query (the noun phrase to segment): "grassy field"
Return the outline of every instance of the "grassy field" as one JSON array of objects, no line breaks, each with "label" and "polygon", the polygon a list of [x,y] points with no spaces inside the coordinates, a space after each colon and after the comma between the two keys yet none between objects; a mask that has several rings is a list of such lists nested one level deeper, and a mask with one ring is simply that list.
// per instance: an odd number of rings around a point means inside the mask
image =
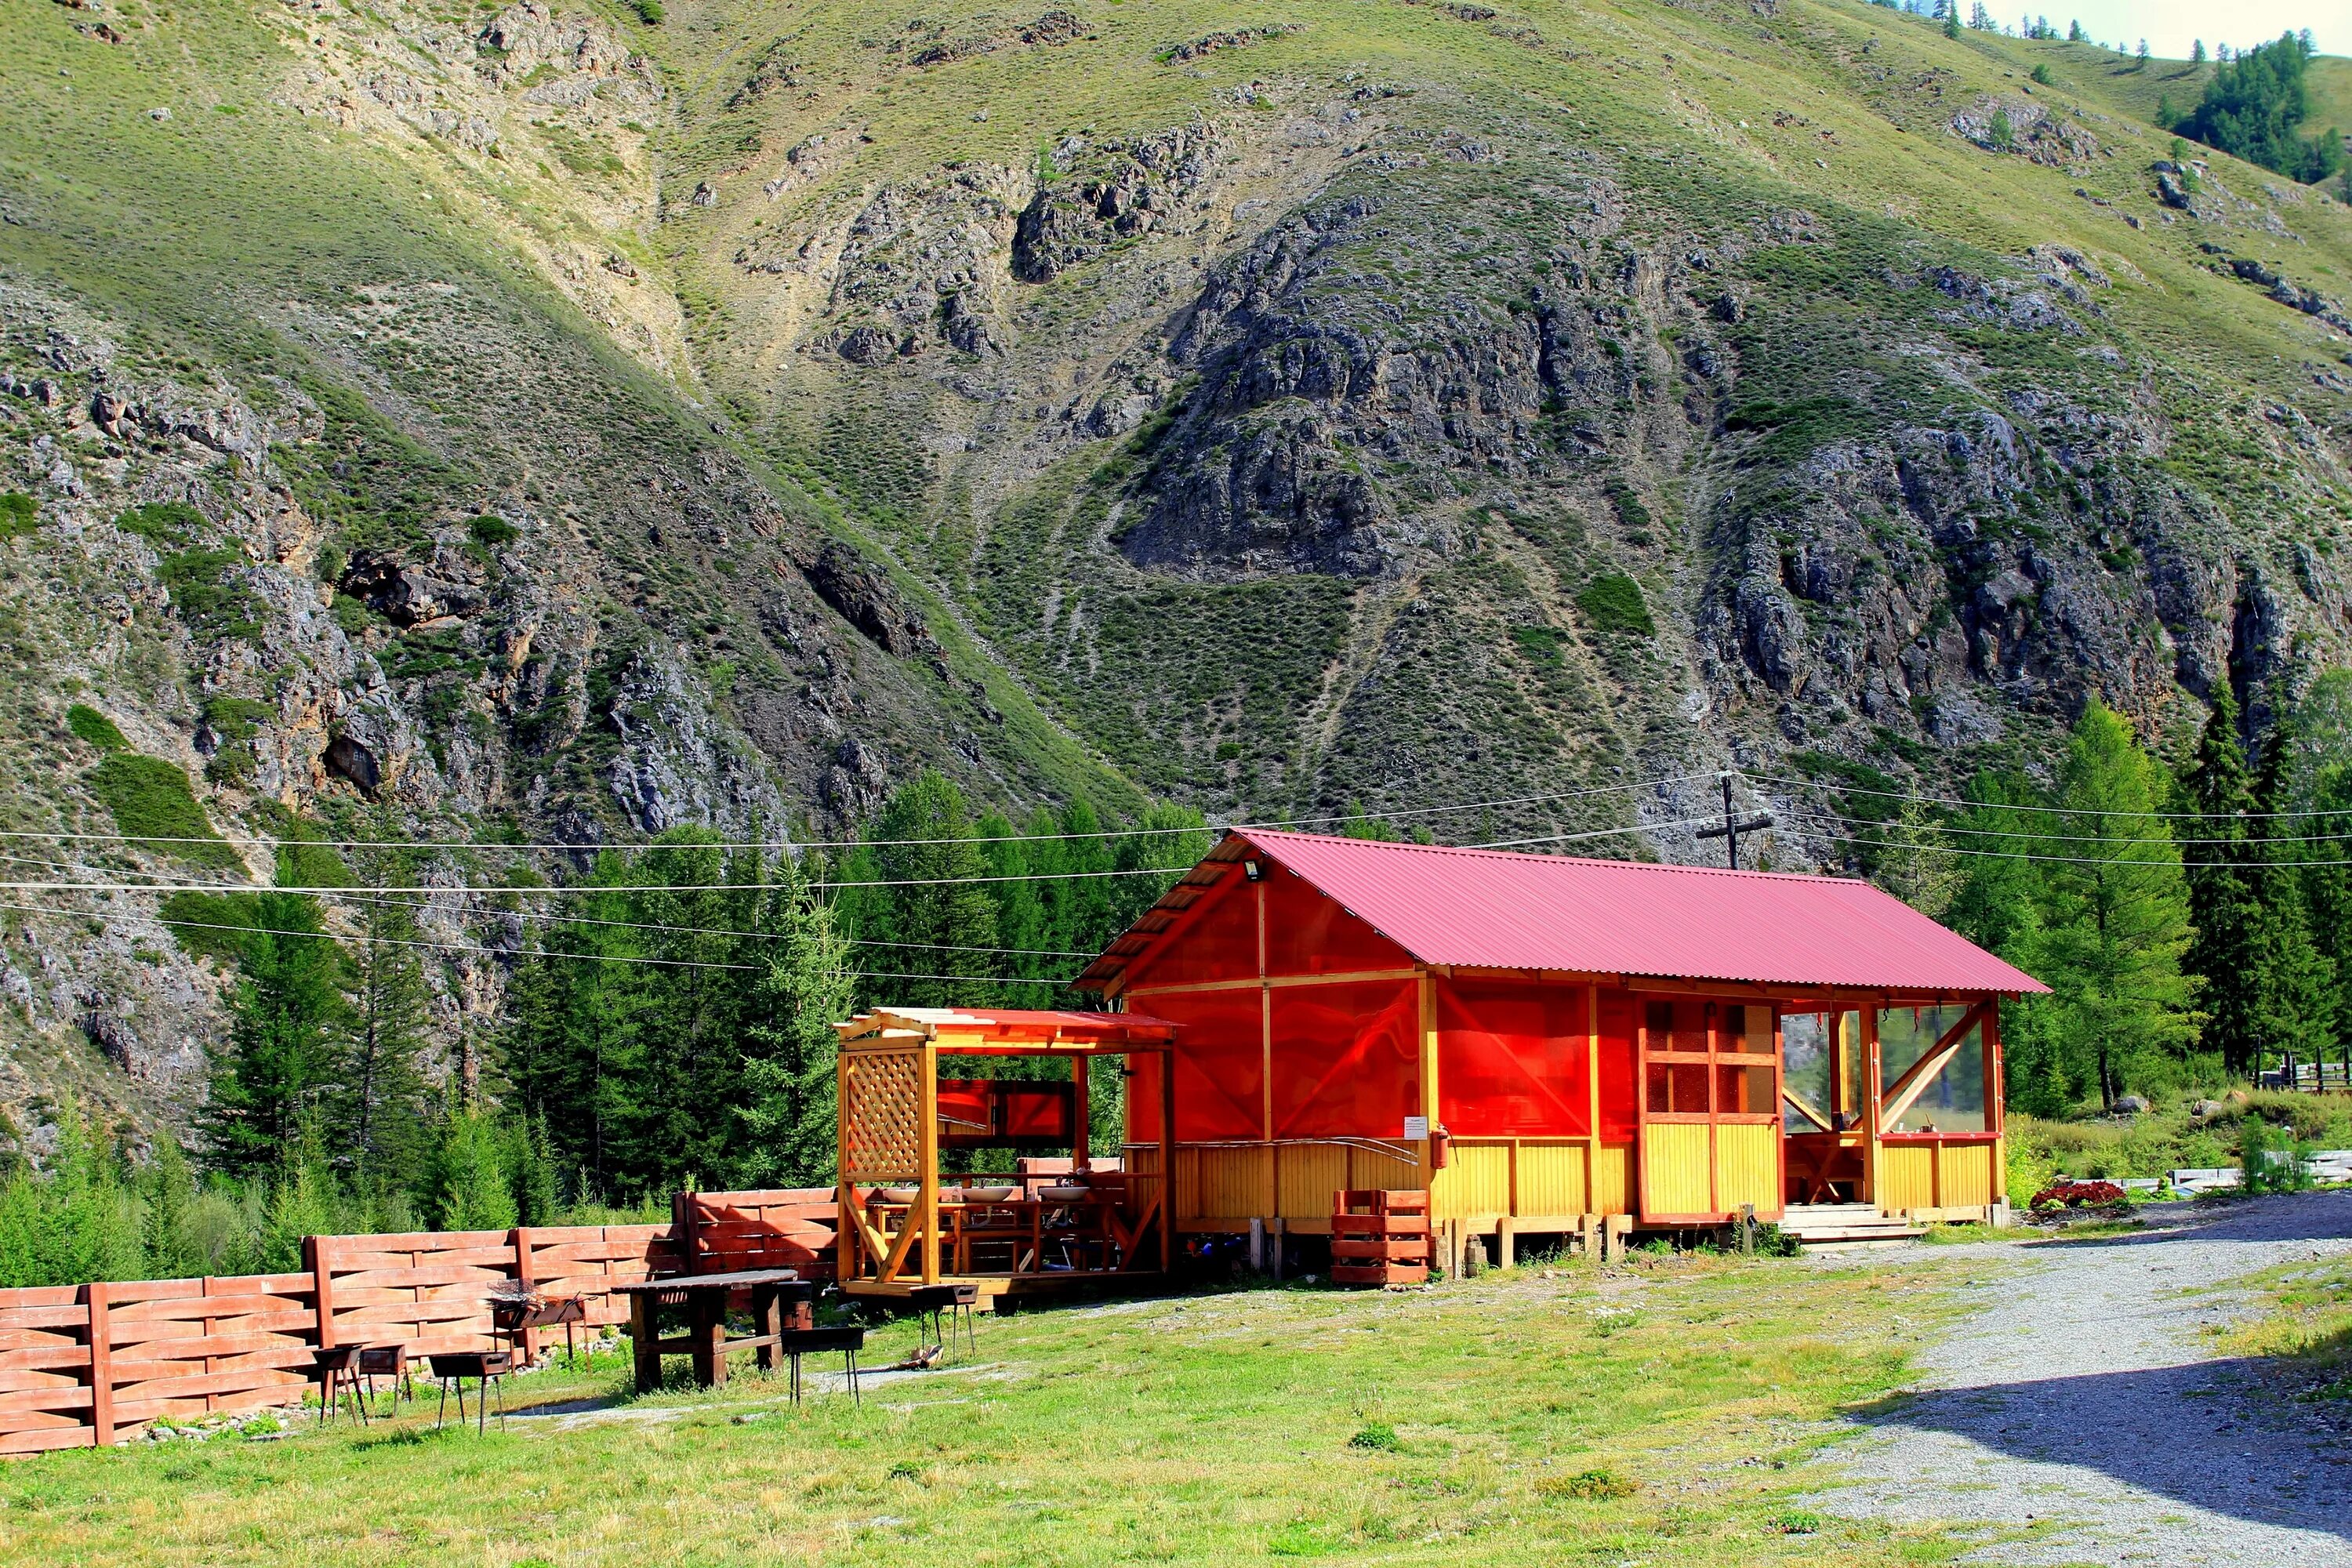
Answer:
[{"label": "grassy field", "polygon": [[[61,1454],[0,1468],[0,1559],[14,1563],[277,1563],[297,1550],[306,1563],[736,1563],[750,1562],[1052,1563],[1331,1557],[1364,1563],[1945,1563],[1964,1545],[1941,1532],[1835,1521],[1805,1507],[1803,1461],[1828,1440],[1822,1419],[1884,1396],[1905,1379],[1905,1350],[1940,1318],[1952,1264],[1884,1274],[1795,1263],[1640,1258],[1624,1268],[1521,1268],[1415,1295],[1260,1289],[983,1320],[972,1366],[871,1389],[862,1408],[832,1395],[793,1411],[772,1381],[744,1374],[717,1395],[680,1392],[629,1402],[618,1356],[582,1373],[541,1373],[518,1384],[518,1406],[615,1394],[602,1415],[516,1420],[503,1436],[433,1431],[431,1400],[388,1426]],[[910,1325],[877,1331],[873,1364],[912,1346]]]},{"label": "grassy field", "polygon": [[2265,1299],[2268,1310],[2256,1320],[2222,1331],[2221,1343],[2231,1353],[2272,1359],[2290,1395],[2299,1399],[2352,1402],[2352,1260],[2339,1258],[2324,1262],[2297,1262],[2263,1272],[2246,1281]]}]

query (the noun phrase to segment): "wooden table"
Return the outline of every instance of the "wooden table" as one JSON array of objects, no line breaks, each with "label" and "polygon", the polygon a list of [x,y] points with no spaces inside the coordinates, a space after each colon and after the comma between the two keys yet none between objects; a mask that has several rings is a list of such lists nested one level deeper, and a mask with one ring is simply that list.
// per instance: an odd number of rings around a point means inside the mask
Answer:
[{"label": "wooden table", "polygon": [[[713,1387],[726,1381],[728,1351],[755,1347],[761,1370],[776,1371],[781,1360],[782,1287],[799,1280],[796,1269],[771,1268],[713,1274],[669,1276],[622,1283],[611,1289],[630,1299],[636,1390],[653,1392],[661,1383],[660,1355],[684,1352],[692,1356],[697,1385]],[[755,1333],[737,1340],[725,1337],[729,1293],[739,1288],[749,1290]],[[659,1339],[655,1323],[656,1304],[681,1304],[688,1308],[689,1328],[684,1338]]]}]

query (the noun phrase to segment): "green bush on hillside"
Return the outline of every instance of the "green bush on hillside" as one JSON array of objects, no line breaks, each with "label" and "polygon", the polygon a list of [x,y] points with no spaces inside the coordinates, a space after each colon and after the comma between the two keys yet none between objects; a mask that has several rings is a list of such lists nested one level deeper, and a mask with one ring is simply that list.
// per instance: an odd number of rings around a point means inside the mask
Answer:
[{"label": "green bush on hillside", "polygon": [[257,604],[248,586],[230,574],[246,564],[243,552],[231,546],[215,549],[197,548],[163,556],[158,572],[181,616],[192,630],[209,640],[250,637],[258,632]]},{"label": "green bush on hillside", "polygon": [[103,752],[119,752],[130,749],[128,742],[115,723],[101,712],[84,704],[75,703],[67,711],[67,724],[70,732],[79,739]]},{"label": "green bush on hillside", "polygon": [[200,864],[230,868],[243,864],[231,847],[220,839],[195,798],[184,770],[168,761],[129,752],[111,752],[84,776],[92,793],[110,808],[121,831],[148,847]]},{"label": "green bush on hillside", "polygon": [[1604,574],[1596,577],[1576,595],[1576,603],[1597,631],[1608,634],[1648,637],[1654,635],[1655,627],[1638,583],[1624,574]]},{"label": "green bush on hillside", "polygon": [[11,491],[0,494],[0,542],[36,531],[38,526],[38,508],[34,497],[23,492]]},{"label": "green bush on hillside", "polygon": [[245,952],[248,931],[258,928],[259,910],[257,895],[247,893],[214,894],[183,890],[165,896],[158,910],[178,945],[186,952],[234,964]]},{"label": "green bush on hillside", "polygon": [[186,544],[208,521],[195,508],[181,502],[149,503],[125,511],[116,518],[114,526],[163,550],[175,549]]}]

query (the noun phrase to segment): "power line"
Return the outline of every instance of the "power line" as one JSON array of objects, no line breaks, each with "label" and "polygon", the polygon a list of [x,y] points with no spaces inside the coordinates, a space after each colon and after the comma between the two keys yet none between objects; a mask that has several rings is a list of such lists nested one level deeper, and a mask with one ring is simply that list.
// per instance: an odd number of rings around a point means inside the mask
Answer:
[{"label": "power line", "polygon": [[1776,784],[1801,788],[1822,788],[1846,794],[1955,806],[1979,811],[2013,811],[2082,816],[2141,817],[2156,820],[2221,821],[2352,816],[2352,807],[2275,812],[2233,812],[2230,813],[2131,811],[1969,800],[1851,785],[1826,781],[1765,774],[1746,774],[1752,782]]},{"label": "power line", "polygon": [[[1930,844],[1907,844],[1889,847],[1884,840],[1849,834],[1820,833],[1815,836],[1836,842],[1859,844],[1881,849],[1895,848],[1898,853],[1910,850],[2063,864],[2109,867],[2135,867],[2155,869],[2175,867],[2185,869],[2194,868],[2283,870],[2352,867],[2352,858],[2282,861],[2214,861],[2169,859],[2135,859],[2120,855],[2111,858],[2037,854],[2017,850],[1972,848],[1958,846]],[[2116,842],[2158,848],[2168,847],[2170,840],[2144,839]]]},{"label": "power line", "polygon": [[1507,848],[1528,845],[1578,841],[1664,830],[1714,822],[1716,817],[1704,816],[1654,823],[1644,823],[1621,827],[1505,840],[1462,847],[1490,849]]},{"label": "power line", "polygon": [[[2119,840],[2096,835],[2074,835],[1967,827],[1937,823],[1928,830],[1936,833],[2054,842],[2112,843]],[[2330,835],[2250,839],[2185,837],[2168,835],[2161,841],[2177,846],[2189,845],[2201,846],[2238,844],[2252,847],[2266,845],[2344,844],[2347,835]],[[1798,806],[1793,809],[1793,815],[1813,819],[1833,821],[1858,826],[1883,826],[1901,832],[1905,826],[1892,818],[1883,822]]]},{"label": "power line", "polygon": [[[405,939],[362,937],[355,941],[397,946],[473,954],[516,961],[542,956],[589,962],[616,963],[664,967],[768,973],[767,965],[628,955],[576,952],[545,949],[511,949]],[[249,935],[269,934],[298,939],[341,942],[332,933],[174,919],[158,914],[58,909],[0,902],[0,910],[116,922],[136,921],[164,927],[218,931]],[[1014,984],[1066,985],[1068,979],[1047,976],[993,976],[844,970],[839,973],[849,978],[870,980],[921,980]]]},{"label": "power line", "polygon": [[783,850],[1001,845],[1209,834],[1433,816],[1634,792],[1711,775],[1711,771],[1645,781],[1485,801],[1294,819],[1287,822],[1238,822],[1223,826],[1206,823],[1171,827],[1129,827],[1077,833],[1034,834],[905,839],[698,841],[691,843],[595,844],[428,839],[368,840],[251,836],[194,837],[0,829],[0,839],[193,846],[241,844],[270,847],[375,848],[411,850],[467,849],[576,854],[609,851],[637,853],[656,850]]}]

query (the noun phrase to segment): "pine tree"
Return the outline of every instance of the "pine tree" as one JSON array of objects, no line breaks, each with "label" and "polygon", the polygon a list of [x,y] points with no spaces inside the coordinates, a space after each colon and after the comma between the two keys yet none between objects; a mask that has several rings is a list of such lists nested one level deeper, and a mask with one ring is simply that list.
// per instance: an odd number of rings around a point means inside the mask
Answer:
[{"label": "pine tree", "polygon": [[2195,39],[2192,46],[2191,63],[2195,65],[2204,64],[2208,58],[2206,47],[2202,38]]},{"label": "pine tree", "polygon": [[[415,1184],[425,1150],[421,1141],[427,1099],[416,1060],[426,1044],[431,999],[420,957],[418,925],[413,907],[382,896],[359,905],[361,929],[352,968],[352,991],[348,1017],[348,1043],[334,1118],[338,1147],[362,1193]],[[403,852],[373,851],[357,868],[364,882],[374,887],[412,885],[415,858]],[[371,837],[390,840],[395,826],[387,816],[378,816]]]},{"label": "pine tree", "polygon": [[755,1185],[829,1185],[835,1172],[836,1092],[835,1068],[839,1040],[833,1026],[852,1016],[854,999],[850,948],[803,868],[787,863],[782,869],[777,926],[781,940],[770,944],[768,973],[759,985],[758,1021],[751,1026],[743,1064],[743,1098],[738,1109],[741,1134],[736,1179]]},{"label": "pine tree", "polygon": [[321,931],[318,903],[303,895],[269,891],[254,896],[254,932],[243,945],[228,1046],[215,1058],[210,1097],[203,1120],[214,1167],[248,1178],[275,1170],[294,1146],[299,1123],[335,1086],[339,1032],[344,1017],[339,949]]},{"label": "pine tree", "polygon": [[635,1121],[635,1089],[645,1058],[644,1034],[655,1009],[647,980],[654,967],[626,961],[649,956],[628,895],[616,885],[627,875],[622,856],[606,853],[591,874],[592,895],[566,905],[578,920],[557,922],[541,936],[539,954],[522,965],[510,984],[504,1050],[510,1103],[546,1126],[552,1156],[562,1170],[574,1173],[581,1195],[601,1198],[646,1190],[646,1178],[625,1157],[625,1131]]},{"label": "pine tree", "polygon": [[1960,37],[1961,28],[1957,0],[1947,0],[1942,25],[1943,35],[1949,39]]},{"label": "pine tree", "polygon": [[2051,868],[2047,914],[2033,944],[2040,961],[2034,972],[2053,987],[2053,1035],[2061,1048],[2089,1074],[2104,1105],[2112,1107],[2126,1079],[2164,1058],[2183,1055],[2198,1039],[2194,979],[2181,972],[2180,959],[2191,935],[2179,855],[2160,812],[2168,796],[2161,767],[2136,745],[2127,722],[2094,699],[2069,737],[2053,817],[2068,859]]},{"label": "pine tree", "polygon": [[2315,950],[2327,967],[2328,1013],[2336,1032],[2330,1045],[2339,1050],[2352,1042],[2352,762],[2333,763],[2320,773],[2308,797],[2312,810],[2336,815],[2313,818],[2311,837],[2324,840],[2309,847],[2299,878]]},{"label": "pine tree", "polygon": [[1885,848],[1880,859],[1879,880],[1887,891],[1932,919],[1943,920],[1960,892],[1965,877],[1933,807],[1916,795],[1906,798],[1895,820],[1885,831]]},{"label": "pine tree", "polygon": [[2238,731],[2238,707],[2226,687],[2218,691],[2196,751],[2179,784],[2184,808],[2197,814],[2192,832],[2195,866],[2188,871],[2191,918],[2196,935],[2183,961],[2189,973],[2202,978],[2201,1005],[2209,1016],[2204,1041],[2220,1051],[2227,1072],[2245,1073],[2262,1039],[2264,920],[2249,814],[2255,807],[2252,788]]},{"label": "pine tree", "polygon": [[995,900],[983,882],[987,868],[960,789],[936,771],[929,770],[894,794],[873,825],[859,860],[874,874],[844,879],[887,883],[857,901],[855,936],[909,945],[866,949],[860,968],[906,978],[870,984],[866,989],[871,1000],[905,1005],[991,1005],[997,988],[993,982],[930,979],[923,976],[979,973],[950,966],[956,958],[985,958],[999,946]]},{"label": "pine tree", "polygon": [[2293,1050],[2306,1060],[2336,1040],[2335,964],[2315,942],[2305,879],[2293,869],[2294,863],[2307,858],[2295,823],[2305,820],[2282,816],[2294,808],[2297,795],[2293,780],[2297,746],[2297,728],[2292,713],[2276,722],[2265,742],[2253,795],[2257,811],[2251,844],[2255,864],[2278,869],[2252,870],[2262,911],[2261,969],[2254,1037],[2258,1050]]},{"label": "pine tree", "polygon": [[453,1102],[443,1125],[437,1162],[434,1218],[436,1229],[488,1231],[511,1229],[520,1222],[505,1144],[493,1114],[483,1109]]}]

